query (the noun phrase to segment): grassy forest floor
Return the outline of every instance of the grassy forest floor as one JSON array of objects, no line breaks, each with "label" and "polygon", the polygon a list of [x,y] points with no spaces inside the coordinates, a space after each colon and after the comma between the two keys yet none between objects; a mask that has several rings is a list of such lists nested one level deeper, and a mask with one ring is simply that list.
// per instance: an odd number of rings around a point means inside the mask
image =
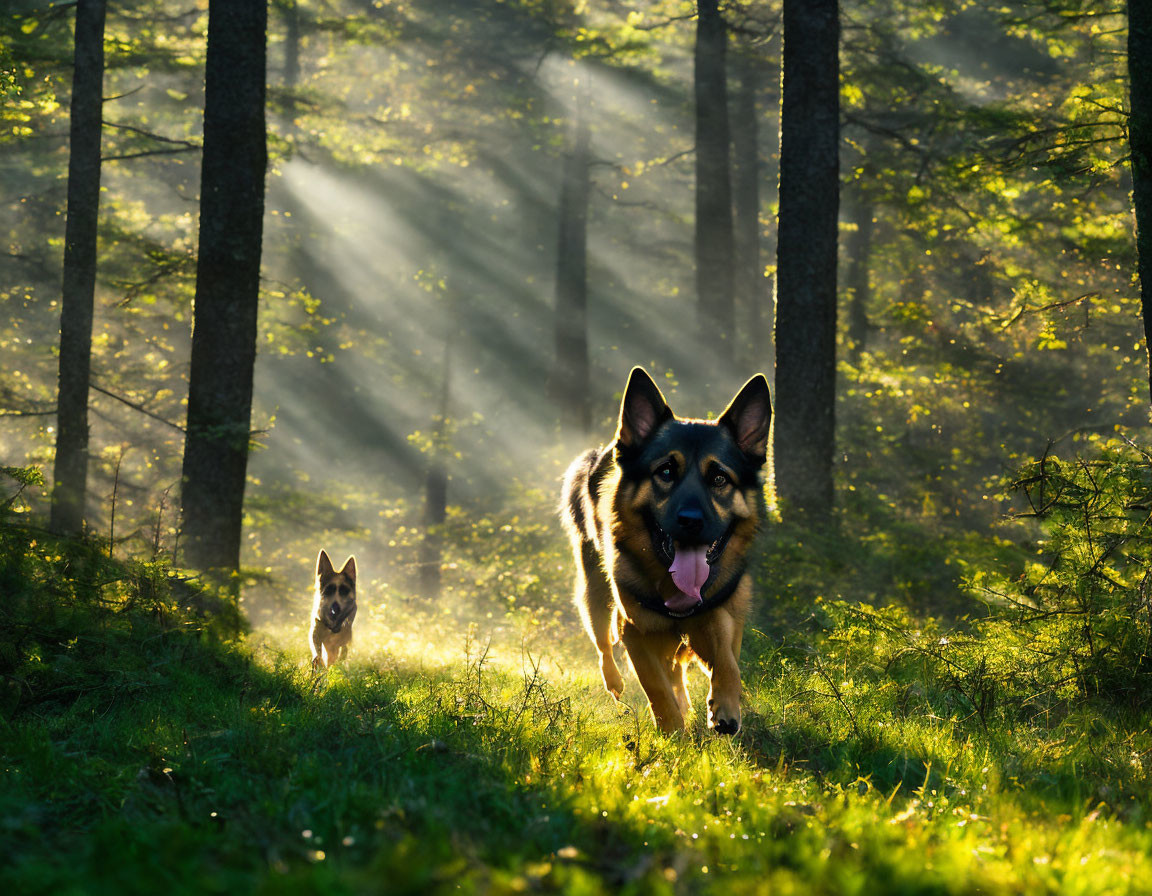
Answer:
[{"label": "grassy forest floor", "polygon": [[[943,652],[969,635],[911,619],[905,610],[817,600],[802,614],[763,617],[749,632],[744,649],[745,727],[733,738],[709,734],[697,711],[691,731],[670,738],[655,733],[633,677],[620,707],[602,691],[581,632],[558,623],[533,640],[509,627],[494,641],[483,625],[458,626],[410,607],[364,614],[350,664],[319,675],[310,671],[302,621],[234,636],[178,607],[198,600],[163,567],[109,562],[96,547],[53,541],[35,530],[6,526],[3,537],[0,619],[0,825],[6,847],[0,886],[20,894],[265,892],[274,893],[586,892],[659,893],[1123,893],[1152,891],[1152,809],[1148,715],[1087,701],[1014,698],[1000,679]],[[702,704],[706,682],[694,676],[694,701]]]}]

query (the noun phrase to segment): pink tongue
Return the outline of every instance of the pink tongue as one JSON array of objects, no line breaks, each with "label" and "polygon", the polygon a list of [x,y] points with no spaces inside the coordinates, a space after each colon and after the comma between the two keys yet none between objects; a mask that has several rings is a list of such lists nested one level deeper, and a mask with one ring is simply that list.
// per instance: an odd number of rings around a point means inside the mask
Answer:
[{"label": "pink tongue", "polygon": [[682,593],[665,602],[666,606],[673,611],[680,612],[693,607],[702,601],[701,589],[709,576],[709,568],[706,557],[707,549],[704,545],[690,548],[677,548],[669,571],[676,586]]}]

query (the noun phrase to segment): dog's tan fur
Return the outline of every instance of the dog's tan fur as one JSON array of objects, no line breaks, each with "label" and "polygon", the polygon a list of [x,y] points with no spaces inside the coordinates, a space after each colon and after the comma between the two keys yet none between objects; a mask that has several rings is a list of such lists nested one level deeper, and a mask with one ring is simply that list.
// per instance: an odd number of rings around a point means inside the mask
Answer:
[{"label": "dog's tan fur", "polygon": [[[732,582],[731,596],[718,605],[686,618],[676,618],[643,605],[638,595],[657,595],[664,601],[678,592],[667,567],[657,556],[644,514],[660,507],[663,496],[651,480],[629,481],[618,464],[618,447],[589,452],[573,462],[565,477],[561,512],[576,556],[576,602],[586,629],[598,651],[604,687],[618,700],[625,685],[613,655],[613,644],[622,639],[633,669],[648,699],[655,722],[665,733],[683,729],[691,708],[685,681],[686,667],[695,659],[709,676],[708,726],[729,734],[739,729],[741,680],[738,662],[744,625],[752,600],[751,574],[741,571],[763,516],[763,495],[751,481],[711,496],[715,513],[731,528],[728,543],[717,563],[717,580]],[[757,420],[746,436],[748,453],[764,455],[767,440],[768,420]],[[616,445],[630,437],[623,407]],[[715,457],[702,457],[701,465],[715,463]]]},{"label": "dog's tan fur", "polygon": [[[349,557],[342,568],[337,573],[326,551],[321,550],[318,556],[316,574],[316,584],[309,638],[312,654],[312,669],[329,666],[345,659],[352,640],[352,627],[356,612],[356,562],[354,557]],[[339,622],[334,631],[332,625],[334,615]]]},{"label": "dog's tan fur", "polygon": [[[655,582],[663,597],[676,590],[667,571],[652,559],[652,552],[646,549],[642,565],[617,551],[615,545],[648,537],[627,487],[616,486],[611,502],[606,502],[612,537],[605,542],[604,567],[615,571],[614,581],[617,600],[622,612],[621,637],[641,685],[649,699],[654,719],[663,731],[681,730],[692,708],[686,689],[687,668],[695,659],[712,681],[708,699],[708,724],[715,729],[722,719],[739,726],[741,681],[738,663],[744,625],[752,599],[751,576],[745,573],[733,596],[723,605],[699,617],[681,620],[671,619],[641,606],[634,597],[628,583]],[[740,520],[725,552],[729,561],[747,551],[760,524],[757,501],[744,504],[751,512]]]}]

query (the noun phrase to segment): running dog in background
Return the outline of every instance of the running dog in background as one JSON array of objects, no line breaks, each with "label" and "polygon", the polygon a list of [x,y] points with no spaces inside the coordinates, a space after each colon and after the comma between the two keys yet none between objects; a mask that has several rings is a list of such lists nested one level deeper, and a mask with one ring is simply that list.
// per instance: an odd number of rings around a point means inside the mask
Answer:
[{"label": "running dog in background", "polygon": [[561,513],[576,556],[576,602],[586,629],[598,651],[605,688],[619,699],[624,684],[611,647],[621,638],[657,724],[664,733],[682,729],[691,707],[685,685],[686,666],[695,658],[709,675],[708,726],[721,733],[737,733],[741,723],[739,655],[745,619],[751,602],[752,582],[746,557],[764,514],[760,473],[765,464],[772,409],[768,383],[762,374],[750,379],[716,421],[676,418],[647,372],[633,368],[623,398],[615,443],[576,458],[565,475]]},{"label": "running dog in background", "polygon": [[354,557],[349,557],[341,570],[337,573],[326,551],[320,550],[318,557],[316,575],[316,587],[310,636],[313,669],[329,666],[345,658],[352,639],[352,627],[356,612],[356,562]]}]

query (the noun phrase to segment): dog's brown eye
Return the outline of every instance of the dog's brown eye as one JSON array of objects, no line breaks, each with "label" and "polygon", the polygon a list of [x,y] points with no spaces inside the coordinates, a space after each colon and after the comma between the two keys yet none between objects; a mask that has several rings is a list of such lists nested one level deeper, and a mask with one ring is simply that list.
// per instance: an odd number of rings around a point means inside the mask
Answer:
[{"label": "dog's brown eye", "polygon": [[336,592],[336,585],[332,584],[328,584],[323,590],[323,594],[327,597],[332,597]]},{"label": "dog's brown eye", "polygon": [[730,479],[726,474],[719,472],[712,475],[711,483],[712,487],[718,489],[726,487],[730,483]]},{"label": "dog's brown eye", "polygon": [[655,478],[664,483],[670,483],[676,478],[676,471],[674,463],[669,461],[658,467],[654,473]]},{"label": "dog's brown eye", "polygon": [[339,592],[341,596],[347,596],[350,592],[350,588],[346,585],[340,585],[339,588]]}]

